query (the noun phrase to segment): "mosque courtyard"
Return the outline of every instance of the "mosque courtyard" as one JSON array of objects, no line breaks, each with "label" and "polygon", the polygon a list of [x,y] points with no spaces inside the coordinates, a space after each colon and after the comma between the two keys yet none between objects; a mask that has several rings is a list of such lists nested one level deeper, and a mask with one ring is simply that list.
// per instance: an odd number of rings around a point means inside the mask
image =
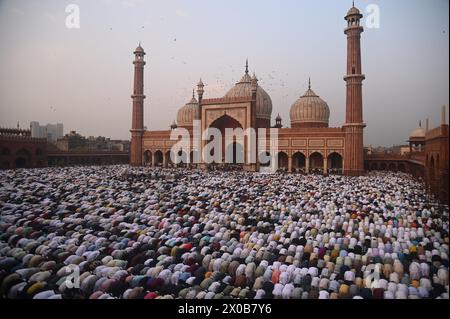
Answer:
[{"label": "mosque courtyard", "polygon": [[224,299],[231,298],[254,299],[421,299],[449,299],[448,260],[448,207],[440,205],[427,193],[421,183],[405,173],[373,172],[361,177],[211,171],[151,168],[132,168],[128,166],[106,166],[12,170],[0,171],[0,298],[51,299],[79,298],[84,299]]}]

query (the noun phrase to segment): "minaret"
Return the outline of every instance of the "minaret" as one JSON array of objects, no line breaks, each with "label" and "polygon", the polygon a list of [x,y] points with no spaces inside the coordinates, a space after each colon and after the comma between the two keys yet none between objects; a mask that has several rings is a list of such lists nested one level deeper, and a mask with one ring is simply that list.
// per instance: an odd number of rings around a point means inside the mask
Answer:
[{"label": "minaret", "polygon": [[344,32],[347,36],[347,75],[343,78],[346,82],[346,122],[343,127],[345,132],[344,175],[358,176],[364,174],[364,155],[363,132],[365,125],[363,122],[362,97],[362,83],[365,77],[362,73],[361,60],[361,47],[360,42],[361,34],[364,30],[360,23],[360,21],[363,16],[357,8],[353,6],[348,12],[345,18],[348,24]]},{"label": "minaret", "polygon": [[443,105],[441,111],[441,125],[446,125],[446,107],[447,106]]},{"label": "minaret", "polygon": [[199,101],[198,101],[200,105],[201,105],[203,98],[204,90],[204,86],[205,86],[202,81],[202,79],[200,79],[199,83],[197,85],[197,92]]},{"label": "minaret", "polygon": [[[251,92],[252,96],[251,113],[251,127],[256,129],[257,128],[256,109],[257,96],[258,84],[258,80],[255,73],[254,73],[251,79]],[[246,63],[246,74],[248,74],[248,60]]]},{"label": "minaret", "polygon": [[143,109],[145,96],[144,93],[144,67],[146,63],[144,60],[145,52],[139,43],[139,45],[134,52],[135,58],[133,62],[134,66],[134,89],[132,97],[132,127],[130,131],[131,133],[131,143],[130,166],[143,166],[143,160],[142,143],[144,130],[143,117]]}]

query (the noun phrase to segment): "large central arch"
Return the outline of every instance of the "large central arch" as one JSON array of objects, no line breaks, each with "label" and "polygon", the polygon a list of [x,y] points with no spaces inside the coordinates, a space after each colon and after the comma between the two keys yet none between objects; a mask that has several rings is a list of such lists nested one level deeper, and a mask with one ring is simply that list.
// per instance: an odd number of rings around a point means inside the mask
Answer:
[{"label": "large central arch", "polygon": [[[227,163],[230,159],[233,164],[235,159],[240,160],[241,154],[241,147],[244,154],[244,148],[241,144],[236,142],[236,137],[234,137],[232,141],[226,141],[226,129],[231,129],[233,130],[238,128],[243,129],[241,123],[232,117],[225,114],[217,119],[211,123],[210,128],[215,128],[219,130],[221,134],[222,142],[221,140],[222,154],[222,162]],[[227,155],[227,151],[233,151],[232,155],[228,154]],[[212,137],[208,142],[208,143],[212,141]],[[213,151],[211,155],[214,155],[214,149]]]},{"label": "large central arch", "polygon": [[234,141],[234,142],[228,145],[226,149],[225,158],[225,163],[234,164],[243,164],[245,163],[244,152],[244,148],[242,144]]}]

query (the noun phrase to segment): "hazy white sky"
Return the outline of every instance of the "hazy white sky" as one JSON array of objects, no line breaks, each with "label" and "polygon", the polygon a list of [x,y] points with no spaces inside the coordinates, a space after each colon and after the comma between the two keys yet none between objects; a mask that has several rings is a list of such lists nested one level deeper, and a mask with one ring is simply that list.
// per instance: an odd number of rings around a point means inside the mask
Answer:
[{"label": "hazy white sky", "polygon": [[[85,135],[99,135],[128,140],[131,120],[131,99],[133,71],[133,51],[140,40],[147,53],[145,76],[145,125],[150,129],[167,129],[175,118],[177,110],[190,100],[192,89],[201,76],[206,85],[205,97],[221,97],[243,75],[245,59],[249,59],[251,71],[255,71],[263,88],[270,94],[274,105],[273,120],[279,112],[285,125],[289,125],[289,111],[292,104],[306,90],[308,77],[312,76],[312,89],[330,105],[330,126],[342,126],[345,114],[345,99],[346,37],[343,32],[346,23],[344,17],[352,2],[345,0],[174,0],[170,1],[142,0],[39,0],[0,0],[0,126],[28,126],[33,119],[43,123],[62,122],[66,131],[76,130]],[[364,93],[365,145],[389,145],[403,143],[419,121],[429,117],[433,127],[440,123],[440,106],[449,104],[449,33],[448,0],[357,0],[356,5],[364,12],[369,4],[377,4],[380,9],[380,29],[366,29],[362,36],[363,71],[366,75]],[[71,3],[79,4],[81,29],[67,29],[65,7]]]}]

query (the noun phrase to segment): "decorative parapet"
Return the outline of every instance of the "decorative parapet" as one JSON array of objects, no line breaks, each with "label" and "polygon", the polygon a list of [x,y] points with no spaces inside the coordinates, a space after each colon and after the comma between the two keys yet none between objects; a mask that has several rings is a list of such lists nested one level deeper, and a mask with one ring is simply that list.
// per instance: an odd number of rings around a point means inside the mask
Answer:
[{"label": "decorative parapet", "polygon": [[442,137],[448,137],[448,125],[442,125],[438,127],[437,127],[426,132],[425,140],[429,140]]},{"label": "decorative parapet", "polygon": [[0,134],[0,141],[6,141],[11,142],[9,141],[27,142],[46,143],[47,143],[47,139],[45,138],[33,138],[29,136],[24,136],[9,134],[11,135],[5,134]]},{"label": "decorative parapet", "polygon": [[223,104],[242,103],[243,102],[250,102],[252,101],[252,97],[250,96],[248,97],[243,97],[223,98],[219,98],[203,99],[202,101],[202,105],[206,105]]},{"label": "decorative parapet", "polygon": [[112,156],[117,155],[127,155],[130,153],[127,151],[49,151],[47,155],[50,156],[69,156],[73,155],[80,156],[104,156],[108,155]]},{"label": "decorative parapet", "polygon": [[8,128],[0,127],[0,136],[24,136],[31,137],[31,130],[20,129],[16,128]]}]

